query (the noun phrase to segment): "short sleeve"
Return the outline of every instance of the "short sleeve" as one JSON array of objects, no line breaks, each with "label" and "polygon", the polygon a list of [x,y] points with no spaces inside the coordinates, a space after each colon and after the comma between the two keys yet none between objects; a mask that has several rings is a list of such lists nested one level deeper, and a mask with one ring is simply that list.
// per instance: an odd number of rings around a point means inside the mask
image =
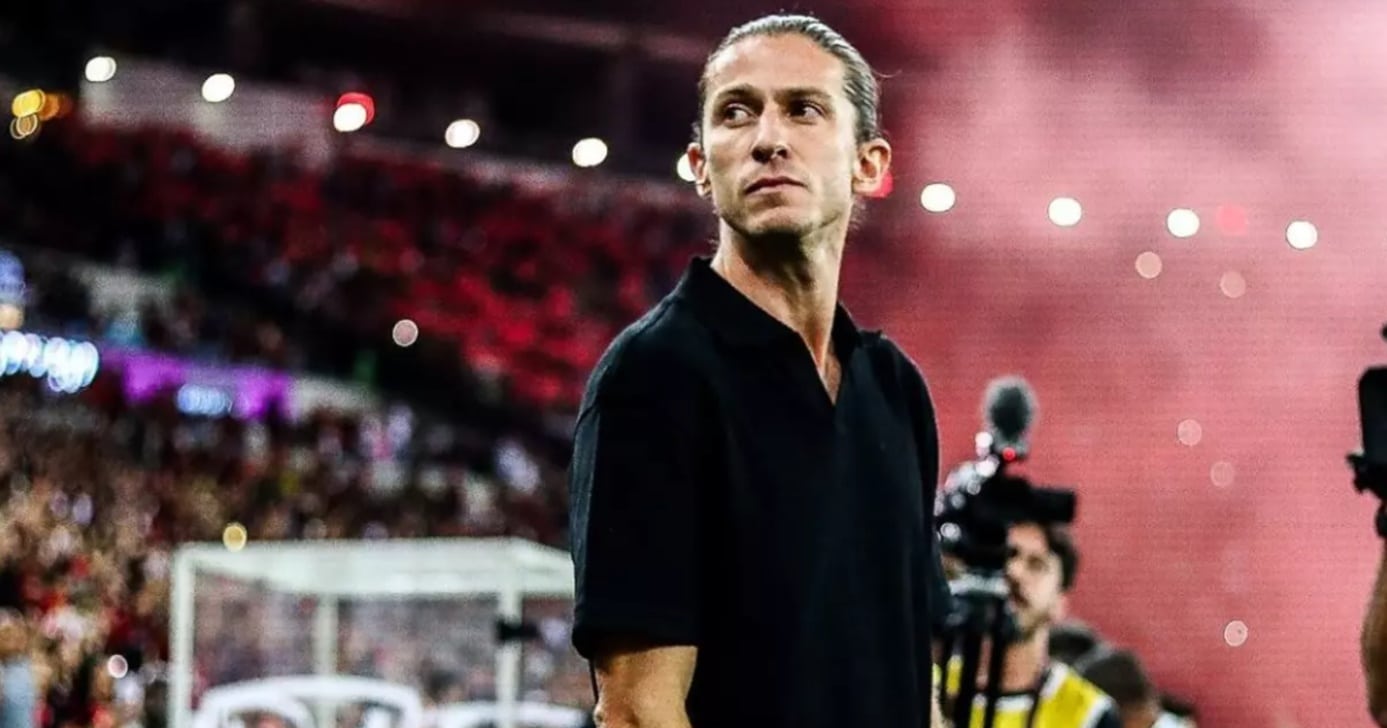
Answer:
[{"label": "short sleeve", "polygon": [[589,660],[603,637],[617,635],[671,645],[696,644],[699,632],[703,471],[708,428],[700,416],[700,389],[688,366],[669,356],[657,356],[628,345],[593,378],[577,425],[570,474],[570,526],[576,577],[574,647]]},{"label": "short sleeve", "polygon": [[902,352],[900,365],[904,368],[905,393],[909,408],[918,456],[930,543],[929,567],[930,621],[936,636],[943,631],[953,610],[953,598],[944,570],[933,509],[939,482],[940,465],[938,428],[933,403],[926,382],[916,366]]}]

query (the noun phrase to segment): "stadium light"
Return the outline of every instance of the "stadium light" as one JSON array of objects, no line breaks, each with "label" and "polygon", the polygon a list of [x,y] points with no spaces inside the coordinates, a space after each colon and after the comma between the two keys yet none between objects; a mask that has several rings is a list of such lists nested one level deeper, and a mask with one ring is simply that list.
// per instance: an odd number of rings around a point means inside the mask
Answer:
[{"label": "stadium light", "polygon": [[210,76],[205,80],[202,89],[202,95],[205,101],[212,103],[223,103],[233,95],[235,88],[235,81],[231,75],[223,73],[218,73]]},{"label": "stadium light", "polygon": [[108,56],[97,56],[89,59],[85,67],[85,77],[88,82],[95,83],[104,83],[109,81],[115,76],[117,69],[116,61]]},{"label": "stadium light", "polygon": [[572,151],[572,159],[574,164],[579,167],[588,168],[595,167],[601,164],[608,157],[608,147],[603,140],[596,138],[585,138],[575,144]]},{"label": "stadium light", "polygon": [[1142,253],[1136,258],[1135,265],[1137,272],[1142,278],[1150,280],[1159,276],[1163,269],[1163,262],[1159,255],[1152,251],[1147,251]]},{"label": "stadium light", "polygon": [[450,148],[460,149],[470,147],[478,141],[480,136],[480,127],[478,123],[470,119],[459,119],[450,123],[445,131],[445,142]]},{"label": "stadium light", "polygon": [[686,153],[681,153],[676,160],[676,173],[680,179],[686,182],[694,182],[696,179],[687,155]]},{"label": "stadium light", "polygon": [[346,133],[358,131],[366,125],[368,115],[365,107],[358,103],[348,103],[337,107],[333,115],[333,126],[336,131]]},{"label": "stadium light", "polygon": [[36,89],[30,89],[17,94],[13,99],[11,108],[12,114],[16,119],[28,116],[35,116],[41,111],[45,101],[45,95],[43,91]]},{"label": "stadium light", "polygon": [[1068,197],[1060,197],[1053,200],[1049,206],[1049,219],[1056,225],[1062,227],[1071,227],[1078,224],[1082,217],[1082,207],[1076,199]]},{"label": "stadium light", "polygon": [[1286,240],[1291,247],[1297,250],[1306,250],[1315,246],[1318,241],[1318,232],[1316,226],[1310,222],[1302,220],[1298,220],[1289,224],[1286,231]]},{"label": "stadium light", "polygon": [[408,347],[412,345],[417,341],[419,334],[419,328],[415,322],[409,319],[402,319],[395,324],[392,329],[392,339],[395,344],[400,347]]},{"label": "stadium light", "polygon": [[943,213],[952,209],[956,203],[956,192],[950,185],[943,183],[932,183],[923,188],[920,198],[920,203],[926,211],[934,213]]},{"label": "stadium light", "polygon": [[1167,228],[1171,235],[1177,238],[1189,238],[1197,234],[1200,228],[1200,220],[1198,214],[1190,209],[1180,208],[1171,211],[1167,217]]}]

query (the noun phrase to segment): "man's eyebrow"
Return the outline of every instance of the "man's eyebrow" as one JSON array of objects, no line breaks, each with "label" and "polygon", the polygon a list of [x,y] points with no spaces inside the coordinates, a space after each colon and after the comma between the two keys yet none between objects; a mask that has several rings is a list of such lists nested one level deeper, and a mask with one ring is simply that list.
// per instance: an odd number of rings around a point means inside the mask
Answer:
[{"label": "man's eyebrow", "polygon": [[[832,95],[823,89],[810,86],[801,86],[774,90],[773,96],[784,99],[801,99],[808,98],[823,101],[831,101]],[[738,84],[718,91],[714,98],[718,101],[729,99],[739,99],[760,96],[761,94],[755,87],[749,84]]]}]

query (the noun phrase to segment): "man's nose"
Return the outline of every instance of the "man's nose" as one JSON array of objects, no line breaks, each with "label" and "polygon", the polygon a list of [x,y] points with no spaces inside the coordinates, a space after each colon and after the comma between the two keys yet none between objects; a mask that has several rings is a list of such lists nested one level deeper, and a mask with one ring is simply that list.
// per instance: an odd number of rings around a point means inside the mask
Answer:
[{"label": "man's nose", "polygon": [[759,163],[767,163],[776,157],[787,158],[789,150],[783,123],[776,115],[767,113],[761,116],[758,126],[758,133],[753,149],[753,156]]}]

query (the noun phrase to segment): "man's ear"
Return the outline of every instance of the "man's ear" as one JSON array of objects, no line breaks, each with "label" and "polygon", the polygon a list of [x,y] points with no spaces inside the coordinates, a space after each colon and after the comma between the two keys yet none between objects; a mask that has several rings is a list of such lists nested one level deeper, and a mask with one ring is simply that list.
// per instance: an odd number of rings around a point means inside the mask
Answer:
[{"label": "man's ear", "polygon": [[689,144],[686,150],[686,156],[693,174],[695,187],[699,195],[708,200],[711,196],[711,186],[708,176],[707,161],[700,144],[694,142]]},{"label": "man's ear", "polygon": [[855,195],[872,196],[881,190],[889,171],[892,155],[892,148],[885,139],[879,138],[858,145],[852,178],[852,189]]}]

